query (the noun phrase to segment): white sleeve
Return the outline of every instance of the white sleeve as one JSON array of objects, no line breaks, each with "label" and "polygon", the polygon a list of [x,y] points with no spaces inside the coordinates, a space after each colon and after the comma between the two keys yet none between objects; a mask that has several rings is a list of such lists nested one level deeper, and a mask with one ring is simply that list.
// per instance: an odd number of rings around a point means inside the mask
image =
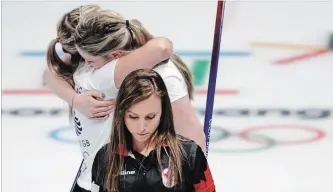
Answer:
[{"label": "white sleeve", "polygon": [[171,103],[180,99],[187,95],[188,93],[186,84],[183,78],[184,77],[179,77],[175,75],[171,75],[163,78],[165,84],[167,88],[168,93]]}]

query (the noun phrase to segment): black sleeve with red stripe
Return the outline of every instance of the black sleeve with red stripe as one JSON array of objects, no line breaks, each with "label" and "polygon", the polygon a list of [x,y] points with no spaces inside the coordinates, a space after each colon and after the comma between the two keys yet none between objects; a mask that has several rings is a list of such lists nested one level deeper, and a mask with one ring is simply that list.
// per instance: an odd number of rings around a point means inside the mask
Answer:
[{"label": "black sleeve with red stripe", "polygon": [[194,145],[197,147],[193,147],[191,151],[191,173],[192,179],[191,179],[195,192],[215,192],[215,185],[213,179],[206,157],[201,148],[197,145]]}]

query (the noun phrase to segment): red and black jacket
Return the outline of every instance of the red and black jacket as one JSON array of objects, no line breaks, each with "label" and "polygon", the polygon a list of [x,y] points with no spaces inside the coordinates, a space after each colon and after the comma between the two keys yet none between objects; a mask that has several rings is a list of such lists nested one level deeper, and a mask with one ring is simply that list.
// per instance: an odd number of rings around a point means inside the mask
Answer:
[{"label": "red and black jacket", "polygon": [[[202,150],[195,142],[187,140],[180,140],[188,158],[184,158],[183,167],[183,185],[176,188],[169,188],[165,186],[163,181],[166,181],[167,175],[164,171],[161,174],[157,160],[156,151],[152,151],[146,158],[141,154],[134,151],[132,152],[125,151],[123,155],[124,157],[125,170],[120,173],[121,175],[118,187],[119,192],[172,192],[215,192],[215,187],[213,179],[205,156]],[[100,149],[95,158],[92,169],[92,192],[106,192],[105,186],[106,170],[106,154],[107,144],[104,147]],[[167,155],[162,153],[162,163],[163,167],[167,167]]]}]

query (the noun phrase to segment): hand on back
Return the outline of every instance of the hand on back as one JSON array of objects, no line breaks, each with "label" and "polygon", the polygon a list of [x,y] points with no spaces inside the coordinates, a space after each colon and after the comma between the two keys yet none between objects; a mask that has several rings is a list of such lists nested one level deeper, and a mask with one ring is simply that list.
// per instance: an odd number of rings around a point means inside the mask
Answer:
[{"label": "hand on back", "polygon": [[115,101],[114,99],[110,100],[104,100],[104,95],[101,93],[97,91],[86,91],[79,94],[77,94],[73,99],[73,107],[81,113],[87,116],[88,117],[95,119],[105,119],[109,118],[110,114],[113,112]]}]

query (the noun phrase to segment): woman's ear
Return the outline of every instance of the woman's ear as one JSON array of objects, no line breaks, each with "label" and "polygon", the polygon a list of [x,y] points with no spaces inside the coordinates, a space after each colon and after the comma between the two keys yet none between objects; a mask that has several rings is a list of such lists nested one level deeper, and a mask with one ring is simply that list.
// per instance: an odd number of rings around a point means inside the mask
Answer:
[{"label": "woman's ear", "polygon": [[112,60],[117,59],[124,55],[125,52],[122,50],[116,50],[118,51],[114,51],[108,54],[108,59]]}]

